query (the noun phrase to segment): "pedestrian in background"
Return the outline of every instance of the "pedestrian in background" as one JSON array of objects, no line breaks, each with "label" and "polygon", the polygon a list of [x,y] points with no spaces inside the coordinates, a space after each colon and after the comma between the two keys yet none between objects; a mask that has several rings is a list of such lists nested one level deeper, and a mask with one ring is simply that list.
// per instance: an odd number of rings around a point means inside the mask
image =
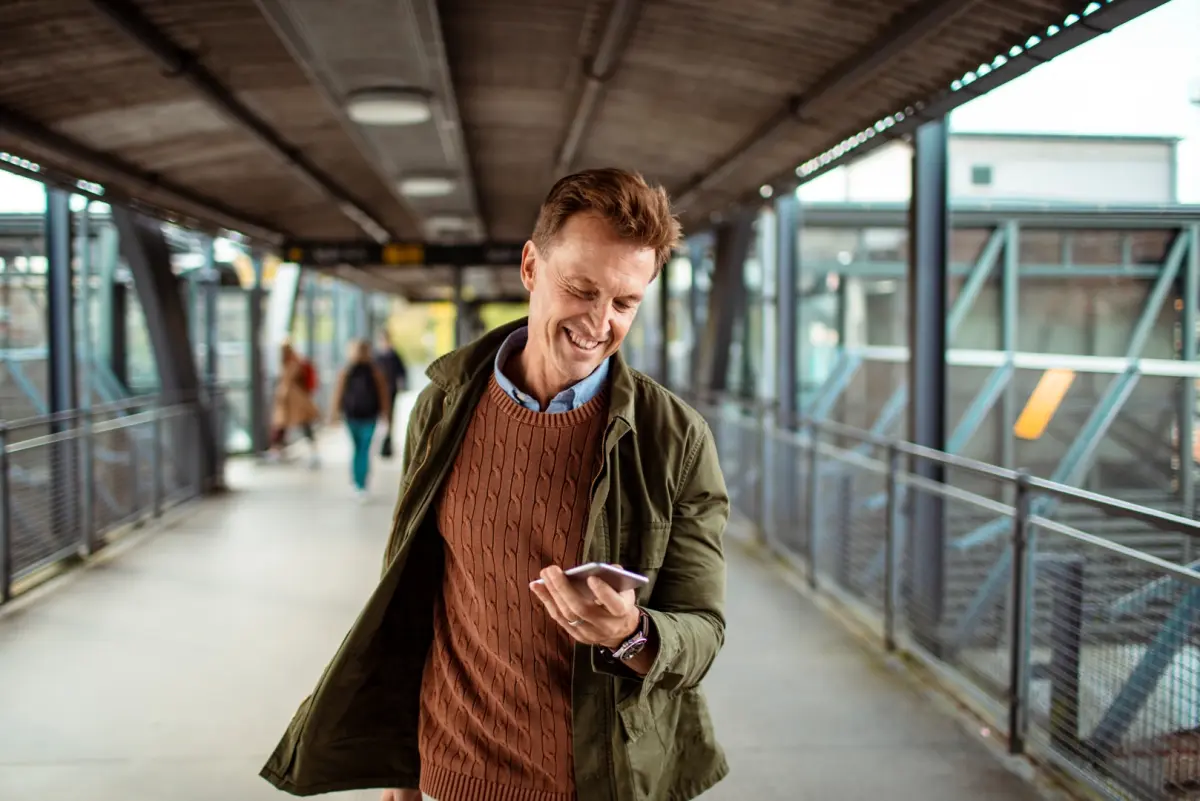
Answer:
[{"label": "pedestrian in background", "polygon": [[271,461],[281,460],[286,443],[288,429],[299,428],[310,447],[310,467],[319,467],[319,457],[313,425],[322,415],[313,398],[316,385],[316,372],[311,363],[299,355],[290,344],[285,342],[280,348],[280,373],[273,400],[272,411],[270,446],[267,457]]},{"label": "pedestrian in background", "polygon": [[403,361],[395,350],[387,330],[383,328],[379,333],[378,351],[375,356],[375,364],[383,375],[389,394],[385,409],[385,419],[387,426],[387,431],[381,446],[380,455],[386,459],[393,456],[394,407],[396,396],[407,388],[407,372]]},{"label": "pedestrian in background", "polygon": [[348,356],[348,363],[340,372],[334,391],[331,422],[336,423],[339,415],[344,418],[352,443],[352,479],[360,500],[366,496],[370,464],[370,452],[377,423],[380,419],[387,420],[391,397],[384,375],[373,363],[370,343],[364,338],[351,343]]}]

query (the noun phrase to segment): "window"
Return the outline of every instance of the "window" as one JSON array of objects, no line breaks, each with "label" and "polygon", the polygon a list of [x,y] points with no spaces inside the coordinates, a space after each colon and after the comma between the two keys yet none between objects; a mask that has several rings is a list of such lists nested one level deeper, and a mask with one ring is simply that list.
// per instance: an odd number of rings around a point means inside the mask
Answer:
[{"label": "window", "polygon": [[971,184],[977,186],[991,186],[993,179],[991,165],[974,165],[971,169]]}]

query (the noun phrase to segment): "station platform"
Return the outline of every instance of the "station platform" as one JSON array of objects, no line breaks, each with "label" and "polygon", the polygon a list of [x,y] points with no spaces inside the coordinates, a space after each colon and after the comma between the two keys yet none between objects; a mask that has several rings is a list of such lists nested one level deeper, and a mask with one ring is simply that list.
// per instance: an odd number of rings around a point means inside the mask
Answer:
[{"label": "station platform", "polygon": [[[0,614],[0,800],[19,801],[172,799],[179,801],[250,801],[285,797],[256,775],[301,698],[311,690],[376,581],[398,478],[398,464],[375,465],[372,496],[361,505],[352,495],[346,442],[340,431],[327,431],[322,440],[323,465],[311,471],[302,460],[271,466],[236,460],[228,466],[230,493],[183,508],[154,529],[131,535],[100,559],[18,599]],[[733,531],[728,539],[729,599],[727,644],[705,684],[719,737],[729,753],[732,775],[704,798],[802,801],[895,799],[1001,801],[1038,798],[1034,788],[1001,764],[986,747],[826,614],[795,591],[777,569],[758,560]],[[331,796],[351,801],[378,799],[377,790]]]}]

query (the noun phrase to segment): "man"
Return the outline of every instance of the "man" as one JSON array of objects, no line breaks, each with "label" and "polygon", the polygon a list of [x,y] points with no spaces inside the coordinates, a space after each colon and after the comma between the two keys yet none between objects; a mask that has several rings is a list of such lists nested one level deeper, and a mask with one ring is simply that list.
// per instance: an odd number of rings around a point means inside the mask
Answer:
[{"label": "man", "polygon": [[[707,790],[728,772],[698,686],[723,643],[725,569],[721,546],[729,503],[711,433],[700,416],[671,394],[625,365],[618,352],[646,290],[678,241],[679,229],[665,193],[633,173],[608,169],[569,175],[552,187],[522,255],[521,276],[530,296],[528,320],[504,327],[435,362],[409,422],[402,480],[381,580],[339,651],[261,773],[277,787],[299,795],[382,786],[387,801],[583,801],[685,801]],[[591,600],[564,578],[563,569],[591,561],[618,564],[649,577],[649,586],[620,593],[593,581]]]},{"label": "man", "polygon": [[381,448],[381,455],[386,458],[391,458],[393,450],[393,428],[395,401],[398,394],[406,388],[407,376],[405,365],[392,344],[387,329],[382,329],[378,336],[378,349],[374,362],[385,378],[389,399],[385,409],[385,421],[387,429]]}]

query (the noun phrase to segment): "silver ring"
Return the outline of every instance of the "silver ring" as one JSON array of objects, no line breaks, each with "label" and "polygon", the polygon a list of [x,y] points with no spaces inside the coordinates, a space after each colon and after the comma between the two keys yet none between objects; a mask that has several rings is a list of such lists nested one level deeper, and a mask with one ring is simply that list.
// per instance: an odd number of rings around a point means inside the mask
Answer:
[{"label": "silver ring", "polygon": [[574,627],[579,625],[583,623],[583,619],[578,619],[573,621],[568,621],[568,625]]}]

